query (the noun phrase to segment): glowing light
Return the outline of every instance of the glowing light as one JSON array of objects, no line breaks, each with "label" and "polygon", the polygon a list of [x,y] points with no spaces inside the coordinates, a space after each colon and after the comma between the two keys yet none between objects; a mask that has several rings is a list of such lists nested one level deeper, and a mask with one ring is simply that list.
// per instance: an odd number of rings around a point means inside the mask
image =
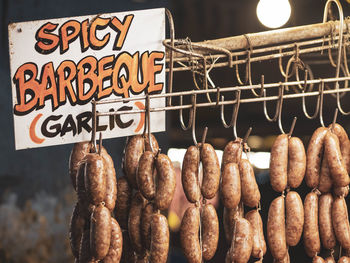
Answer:
[{"label": "glowing light", "polygon": [[256,12],[259,19],[262,24],[267,27],[272,28],[277,28],[282,26],[289,20],[291,12],[291,8],[290,4],[288,0],[260,0],[260,2],[258,3]]}]

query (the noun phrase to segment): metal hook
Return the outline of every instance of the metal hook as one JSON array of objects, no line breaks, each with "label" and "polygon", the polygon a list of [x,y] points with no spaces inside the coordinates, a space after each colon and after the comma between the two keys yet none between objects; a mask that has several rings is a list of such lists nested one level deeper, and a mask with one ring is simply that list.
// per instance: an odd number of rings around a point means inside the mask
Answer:
[{"label": "metal hook", "polygon": [[[252,85],[251,68],[251,55],[252,49],[251,49],[246,52],[248,52],[247,55],[247,63],[248,67],[247,65],[246,76],[247,76],[246,79],[246,83],[248,82],[251,87]],[[254,96],[259,97],[261,97],[262,93],[258,94],[255,90],[256,89],[252,88],[250,89]]]},{"label": "metal hook", "polygon": [[[302,96],[302,107],[304,114],[308,119],[312,119],[316,118],[318,114],[320,111],[320,104],[321,94],[320,89],[321,83],[319,86],[319,94],[317,100],[316,108],[314,114],[312,116],[308,114],[306,107],[306,105],[305,100],[306,102],[305,96]],[[304,88],[302,92],[304,95],[306,88]],[[305,87],[306,87],[306,81],[307,81],[305,77],[305,83],[304,82]],[[323,90],[322,93],[323,95]],[[306,75],[307,77],[307,74]]]},{"label": "metal hook", "polygon": [[[240,77],[239,70],[238,62],[235,66],[235,71],[237,80],[239,84],[240,85],[244,85],[244,84],[241,79]],[[236,60],[237,62],[238,60],[238,56],[235,56]]]},{"label": "metal hook", "polygon": [[280,47],[279,52],[280,55],[278,61],[279,65],[279,69],[282,76],[288,79],[289,78],[293,75],[293,72],[291,72],[291,75],[287,75],[283,68],[282,63],[282,50]]},{"label": "metal hook", "polygon": [[322,127],[325,127],[323,119],[323,106],[324,90],[324,81],[322,80],[319,86],[319,94],[320,102],[319,115],[320,123]]},{"label": "metal hook", "polygon": [[195,131],[196,127],[195,129],[196,113],[196,109],[197,107],[196,102],[197,94],[192,94],[192,126],[191,124],[192,128],[192,138],[195,146],[199,145],[198,144],[196,137]]},{"label": "metal hook", "polygon": [[[269,122],[273,122],[277,120],[278,116],[279,106],[279,100],[276,104],[276,107],[275,114],[273,118],[270,117],[267,111],[267,103],[265,99],[263,102],[263,109],[265,117]],[[266,98],[266,91],[264,88],[263,93],[263,97]],[[279,89],[279,99],[280,97],[281,89]],[[281,82],[280,85],[282,84]]]},{"label": "metal hook", "polygon": [[[147,132],[148,140],[149,144],[152,152],[154,152],[153,145],[152,147],[151,134],[151,128],[150,111],[150,98],[149,94],[146,94],[146,106],[145,104],[146,108],[146,112],[147,126],[148,134]],[[145,126],[146,128],[146,125]]]},{"label": "metal hook", "polygon": [[[238,114],[238,110],[240,102],[240,98],[241,90],[236,90],[235,94],[236,96],[236,101],[234,104],[234,108],[232,114],[231,120],[230,121],[228,125],[226,121],[225,122],[224,111],[224,96],[221,96],[221,99],[222,103],[220,109],[220,114],[222,123],[225,128],[228,128],[233,126],[235,119],[235,115]],[[237,116],[236,117],[237,119]]]},{"label": "metal hook", "polygon": [[91,137],[92,149],[93,152],[96,152],[96,132],[97,116],[96,105],[96,101],[94,98],[92,101],[92,133]]},{"label": "metal hook", "polygon": [[[278,110],[278,125],[281,133],[284,134],[285,134],[284,129],[283,129],[281,120],[282,112],[284,91],[284,86],[283,83],[280,87],[279,91],[279,95]],[[291,127],[294,129],[295,121],[296,121],[296,117],[295,116]],[[292,132],[292,129],[291,130]]]},{"label": "metal hook", "polygon": [[[193,106],[190,110],[190,113],[189,118],[188,125],[187,127],[184,123],[183,116],[183,111],[182,106],[179,110],[179,114],[180,122],[181,126],[184,131],[188,130],[192,126],[193,122]],[[180,106],[184,105],[183,104],[183,97],[184,96],[180,95]]]},{"label": "metal hook", "polygon": [[98,154],[101,155],[101,151],[103,146],[102,145],[102,132],[100,132],[99,135],[99,145]]},{"label": "metal hook", "polygon": [[[173,49],[170,49],[169,60],[169,68],[168,83],[168,87],[169,93],[172,93],[173,79],[173,68],[174,64],[173,57]],[[173,18],[171,12],[167,9],[165,9],[165,12],[167,16],[169,24],[170,30],[170,44],[173,48],[174,47],[175,31]],[[169,96],[168,99],[168,106],[171,106],[172,102],[172,96]]]},{"label": "metal hook", "polygon": [[240,103],[241,94],[241,90],[237,90],[239,91],[236,94],[236,102],[234,108],[233,120],[232,125],[233,123],[233,129],[234,139],[236,140],[238,138],[237,133],[237,121],[239,109]]}]

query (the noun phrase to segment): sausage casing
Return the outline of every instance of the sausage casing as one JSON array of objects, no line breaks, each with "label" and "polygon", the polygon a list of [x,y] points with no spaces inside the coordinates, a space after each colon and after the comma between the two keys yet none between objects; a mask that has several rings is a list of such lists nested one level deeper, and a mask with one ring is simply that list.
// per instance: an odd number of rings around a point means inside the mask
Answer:
[{"label": "sausage casing", "polygon": [[111,215],[109,209],[102,205],[98,205],[94,210],[91,215],[90,226],[90,245],[91,253],[95,259],[100,260],[104,258],[107,254],[110,246],[111,236],[111,229],[112,231],[111,222]]},{"label": "sausage casing", "polygon": [[201,194],[200,190],[198,174],[198,170],[200,159],[200,153],[198,147],[194,146],[190,146],[187,150],[184,157],[182,168],[182,184],[186,197],[190,202],[194,203],[200,200]]},{"label": "sausage casing", "polygon": [[306,167],[306,155],[304,146],[302,142],[299,138],[295,137],[291,137],[289,140],[288,145],[288,168],[287,177],[288,185],[293,188],[295,188],[299,187],[302,182],[305,175]]},{"label": "sausage casing", "polygon": [[117,200],[116,202],[117,204],[115,208],[115,216],[121,228],[126,230],[127,228],[128,222],[128,218],[131,201],[132,190],[128,182],[124,176],[118,179],[117,190]]},{"label": "sausage casing", "polygon": [[336,263],[336,262],[332,256],[330,256],[324,259],[324,263]]},{"label": "sausage casing", "polygon": [[332,219],[334,232],[336,237],[342,248],[346,249],[350,249],[350,231],[347,206],[344,198],[342,197],[338,197],[334,199],[332,209]]},{"label": "sausage casing", "polygon": [[154,154],[150,151],[145,151],[141,156],[139,160],[139,163],[137,173],[137,177],[136,177],[138,188],[142,194],[146,199],[151,200],[154,198],[156,189],[155,188],[155,184],[153,174],[155,168],[154,165]]},{"label": "sausage casing", "polygon": [[345,186],[341,187],[334,187],[333,189],[333,193],[336,195],[334,196],[343,197],[345,198],[348,195],[349,191],[349,186]]},{"label": "sausage casing", "polygon": [[314,256],[312,262],[313,263],[324,263],[324,259],[322,257],[318,256]]},{"label": "sausage casing", "polygon": [[85,167],[84,180],[86,193],[89,200],[91,204],[97,205],[105,200],[107,186],[106,185],[106,177],[105,173],[104,162],[102,158],[99,154],[95,153],[90,153],[85,156],[84,161],[86,162]]},{"label": "sausage casing", "polygon": [[346,256],[342,256],[342,257],[338,259],[338,263],[350,263],[350,258]]},{"label": "sausage casing", "polygon": [[241,182],[239,169],[238,164],[234,163],[229,163],[225,165],[225,166],[222,173],[221,184],[221,198],[223,203],[226,208],[231,209],[237,207],[240,201],[241,197]]},{"label": "sausage casing", "polygon": [[152,216],[151,227],[151,239],[150,258],[150,262],[153,262],[166,263],[167,261],[169,246],[169,229],[167,220],[165,216],[161,214],[155,214]]},{"label": "sausage casing", "polygon": [[306,195],[304,202],[304,234],[303,232],[304,247],[306,252],[309,257],[312,257],[319,253],[321,248],[319,232],[318,223],[318,197],[316,193],[311,192]]},{"label": "sausage casing", "polygon": [[213,205],[211,204],[206,204],[202,209],[202,215],[201,213],[202,223],[202,255],[204,260],[209,260],[214,256],[217,249],[218,242],[219,238],[219,223],[217,214],[215,209]]},{"label": "sausage casing", "polygon": [[150,249],[151,241],[151,225],[152,217],[154,213],[153,205],[152,203],[148,203],[143,209],[142,211],[141,224],[141,234],[144,245],[146,249]]},{"label": "sausage casing", "polygon": [[319,183],[319,177],[321,166],[321,160],[323,152],[324,144],[325,137],[328,130],[327,128],[323,127],[318,127],[320,128],[316,129],[311,138],[307,149],[306,158],[307,158],[306,163],[306,169],[305,180],[308,187],[313,188],[317,187]]},{"label": "sausage casing", "polygon": [[232,262],[239,263],[244,263],[248,262],[249,259],[252,251],[253,245],[253,232],[252,227],[248,220],[244,218],[237,218],[236,223],[234,237],[231,244],[230,250],[231,258]]},{"label": "sausage casing", "polygon": [[71,152],[69,159],[69,172],[72,184],[74,189],[76,190],[77,175],[78,169],[79,171],[80,162],[84,159],[85,155],[89,153],[91,149],[91,142],[87,141],[88,142],[83,142],[75,143]]},{"label": "sausage casing", "polygon": [[319,184],[318,188],[321,192],[322,193],[326,193],[330,192],[333,184],[332,178],[330,172],[328,165],[327,157],[326,154],[326,150],[325,152],[322,161],[321,167],[319,180]]},{"label": "sausage casing", "polygon": [[249,211],[245,216],[245,217],[250,223],[252,227],[253,233],[253,241],[252,256],[256,258],[263,258],[263,254],[264,256],[266,252],[266,244],[263,231],[263,225],[261,217],[258,211],[259,210],[253,210]]},{"label": "sausage casing", "polygon": [[117,185],[116,172],[114,166],[113,160],[104,147],[102,147],[101,150],[101,155],[104,161],[105,172],[106,180],[106,195],[104,200],[105,204],[105,205],[111,212],[114,210],[116,202],[117,196]]},{"label": "sausage casing", "polygon": [[287,185],[287,177],[288,155],[288,134],[280,134],[276,139],[271,149],[270,168],[270,182],[273,189],[278,192],[283,192]]},{"label": "sausage casing", "polygon": [[237,138],[235,141],[231,141],[228,143],[227,144],[224,149],[222,159],[222,167],[221,165],[222,171],[227,163],[236,163],[238,164],[240,162],[242,154],[242,140],[241,138]]},{"label": "sausage casing", "polygon": [[302,201],[298,193],[294,191],[291,191],[287,193],[285,201],[286,211],[286,240],[288,245],[291,246],[296,246],[298,243],[301,237],[303,231],[304,219],[304,210]]},{"label": "sausage casing", "polygon": [[337,136],[331,132],[329,131],[326,136],[325,139],[325,154],[327,157],[328,164],[331,176],[332,176],[333,182],[335,186],[345,186],[349,184],[349,176],[346,169],[341,153],[339,144],[339,140]]},{"label": "sausage casing", "polygon": [[331,249],[335,247],[336,243],[336,238],[333,230],[332,217],[332,210],[333,198],[332,194],[328,193],[320,196],[319,201],[319,227],[320,235],[323,247],[327,249]]},{"label": "sausage casing", "polygon": [[220,178],[220,167],[219,163],[218,158],[214,149],[211,144],[205,143],[204,143],[201,150],[201,158],[203,169],[203,176],[201,190],[203,197],[207,199],[212,199],[215,195],[217,192],[219,188]]},{"label": "sausage casing", "polygon": [[279,260],[275,259],[274,258],[273,263],[290,263],[290,257],[288,251],[287,252],[283,259]]},{"label": "sausage casing", "polygon": [[282,260],[285,256],[287,252],[286,236],[285,225],[285,205],[284,198],[281,196],[276,198],[271,202],[268,213],[267,230],[267,237],[270,250],[273,257],[278,260]]},{"label": "sausage casing", "polygon": [[141,221],[142,211],[145,205],[145,200],[141,194],[140,192],[136,192],[132,199],[130,209],[129,211],[128,226],[129,235],[131,243],[134,249],[139,255],[143,255],[144,248],[142,243],[141,228]]},{"label": "sausage casing", "polygon": [[241,159],[239,166],[240,175],[241,183],[241,197],[244,204],[250,207],[258,207],[260,200],[261,197],[258,185],[257,185],[255,177],[253,168],[248,160],[244,159]]},{"label": "sausage casing", "polygon": [[158,184],[155,197],[155,206],[160,210],[166,210],[170,205],[172,201],[174,194],[176,186],[176,174],[172,163],[168,156],[164,154],[159,154],[156,158],[155,162],[157,171],[158,179]]},{"label": "sausage casing", "polygon": [[75,258],[79,258],[79,252],[81,239],[84,231],[85,223],[85,219],[83,215],[82,208],[80,204],[81,203],[76,203],[75,207],[74,207],[70,223],[69,230],[69,236],[71,248],[73,254]]},{"label": "sausage casing", "polygon": [[102,262],[105,263],[117,263],[120,261],[122,253],[123,243],[123,239],[121,230],[119,225],[117,221],[113,218],[111,218],[111,236],[110,247],[108,252],[106,256],[103,260]]},{"label": "sausage casing", "polygon": [[94,263],[99,261],[97,260],[92,256],[90,248],[90,231],[91,230],[87,229],[83,232],[79,249],[79,255],[78,262],[81,263]]},{"label": "sausage casing", "polygon": [[224,207],[223,216],[223,223],[225,235],[226,240],[228,244],[231,244],[232,239],[234,230],[235,222],[235,221],[239,216],[242,217],[239,212],[239,211],[238,207],[231,209]]},{"label": "sausage casing", "polygon": [[145,151],[152,151],[152,149],[153,147],[153,153],[156,154],[159,150],[159,145],[154,135],[151,132],[150,137],[151,135],[151,140],[152,148],[151,147],[149,142],[148,135],[144,137],[145,145]]},{"label": "sausage casing", "polygon": [[141,135],[136,135],[129,138],[126,144],[124,152],[123,165],[123,169],[127,179],[130,184],[133,188],[137,189],[136,174],[139,161],[139,160],[141,156],[144,151],[145,142],[143,136]]},{"label": "sausage casing", "polygon": [[199,231],[200,217],[199,209],[196,207],[189,207],[186,211],[184,215],[181,223],[180,232],[180,237],[182,249],[185,256],[189,263],[201,263],[202,258],[201,255],[201,250],[199,240],[199,234],[198,236]]}]

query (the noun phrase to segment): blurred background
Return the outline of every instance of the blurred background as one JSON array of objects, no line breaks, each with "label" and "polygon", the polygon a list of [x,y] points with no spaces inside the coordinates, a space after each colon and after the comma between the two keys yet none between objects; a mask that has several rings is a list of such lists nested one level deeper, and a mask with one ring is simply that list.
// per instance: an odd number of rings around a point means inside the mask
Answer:
[{"label": "blurred background", "polygon": [[[174,19],[176,39],[189,37],[192,41],[200,41],[269,30],[259,22],[256,13],[257,0],[113,0],[85,1],[57,0],[0,0],[0,80],[2,93],[0,97],[0,120],[1,126],[0,149],[0,262],[73,262],[68,239],[68,228],[70,216],[76,199],[68,174],[68,160],[72,145],[63,145],[43,148],[15,151],[12,110],[11,84],[10,80],[7,25],[11,22],[18,22],[52,18],[75,16],[164,7],[171,11]],[[249,158],[262,161],[255,163],[256,175],[262,195],[262,215],[265,225],[269,203],[277,195],[269,185],[267,169],[269,155],[263,153],[269,151],[275,137],[279,132],[277,124],[267,122],[264,116],[262,104],[242,104],[239,112],[237,128],[238,135],[242,137],[250,125],[254,129],[248,142],[254,153],[262,153],[261,157],[253,156]],[[171,147],[171,159],[178,162],[176,167],[181,168],[181,153],[175,149],[186,148],[193,144],[191,134],[181,130],[177,111],[167,113],[167,131],[156,135],[163,153],[167,153]],[[207,139],[218,150],[222,150],[228,141],[233,138],[232,129],[224,129],[219,119],[219,111],[206,108],[197,111],[197,133],[201,134],[205,126],[209,127]],[[322,22],[325,0],[290,0],[292,15],[283,28]],[[306,146],[313,131],[320,126],[318,119],[310,121],[303,116],[301,101],[289,100],[284,103],[282,120],[286,128],[290,125],[293,115],[298,117],[294,134],[302,139]],[[303,55],[302,60],[313,68],[314,78],[333,76],[334,71],[325,55]],[[265,81],[282,81],[276,61],[264,63],[254,63],[252,74],[253,83],[259,83],[261,74],[265,74]],[[118,176],[122,175],[121,161],[125,138],[116,138],[103,141],[114,161]],[[174,90],[189,90],[194,89],[191,72],[175,73],[174,80]],[[227,69],[217,69],[213,74],[213,80],[219,86],[236,85],[231,71]],[[172,241],[172,249],[169,262],[185,262],[179,248],[178,235],[174,231]],[[335,109],[335,97],[325,96],[324,117],[326,123],[330,123]],[[292,262],[305,262],[306,258],[301,244],[291,250]],[[212,262],[223,262],[227,245],[222,237],[218,251]],[[350,129],[349,117],[338,116],[338,122],[348,130]],[[341,0],[345,16],[350,15],[350,4],[346,0]],[[307,192],[304,184],[299,191],[303,198]],[[307,103],[310,110],[314,108],[315,101],[311,99]],[[222,222],[222,207],[218,204],[218,214]],[[264,262],[272,262],[271,255],[267,254]],[[182,212],[173,208],[180,218]],[[273,112],[274,103],[267,107]],[[339,16],[334,9],[334,17]],[[229,108],[226,116],[230,116]]]}]

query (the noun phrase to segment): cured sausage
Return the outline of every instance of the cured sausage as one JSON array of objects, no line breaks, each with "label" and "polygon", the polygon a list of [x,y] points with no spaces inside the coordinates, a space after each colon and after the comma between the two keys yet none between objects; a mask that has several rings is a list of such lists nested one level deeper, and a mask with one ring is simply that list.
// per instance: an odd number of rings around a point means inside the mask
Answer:
[{"label": "cured sausage", "polygon": [[201,190],[203,197],[207,199],[212,199],[215,195],[217,192],[219,188],[220,178],[220,167],[219,163],[218,158],[214,149],[210,144],[206,143],[204,143],[201,150],[201,158],[203,169],[203,176]]},{"label": "cured sausage", "polygon": [[144,136],[145,144],[145,151],[152,151],[152,149],[153,147],[153,153],[156,154],[158,153],[159,149],[159,145],[154,135],[152,134],[150,134],[151,138],[152,148],[151,147],[149,143],[148,135]]},{"label": "cured sausage", "polygon": [[342,187],[334,187],[333,190],[334,194],[339,197],[344,197],[344,198],[348,195],[349,191],[349,186],[346,186]]},{"label": "cured sausage", "polygon": [[231,244],[233,233],[234,231],[235,221],[238,217],[242,217],[242,215],[240,215],[239,209],[238,207],[231,209],[224,207],[223,216],[223,221],[225,236],[226,240],[228,244]]},{"label": "cured sausage", "polygon": [[321,192],[322,193],[326,193],[330,192],[333,184],[332,178],[330,172],[328,165],[327,157],[326,154],[326,150],[325,152],[322,161],[321,167],[319,180],[319,184],[318,188]]},{"label": "cured sausage", "polygon": [[101,203],[105,199],[107,186],[106,185],[106,179],[104,163],[102,158],[99,154],[95,153],[90,153],[85,156],[84,162],[86,162],[85,166],[84,181],[86,193],[89,200],[91,204],[97,205]]},{"label": "cured sausage", "polygon": [[211,204],[206,204],[202,209],[202,215],[201,213],[202,223],[202,255],[204,260],[209,260],[214,256],[217,249],[218,242],[219,238],[219,223],[217,214],[215,209],[213,205]]},{"label": "cured sausage", "polygon": [[168,253],[169,245],[169,229],[167,220],[165,216],[161,214],[154,214],[152,218],[151,225],[151,239],[150,258],[150,262],[165,263],[167,262]]},{"label": "cured sausage", "polygon": [[306,195],[304,202],[304,232],[303,237],[304,243],[304,247],[308,256],[313,257],[318,253],[319,253],[321,248],[319,232],[318,223],[318,198],[317,193],[311,192]]},{"label": "cured sausage", "polygon": [[267,237],[270,250],[272,255],[274,259],[278,260],[282,260],[285,256],[287,252],[286,236],[285,225],[285,208],[284,197],[281,196],[274,199],[270,205],[268,213],[267,230]]},{"label": "cured sausage", "polygon": [[324,263],[336,263],[336,262],[332,256],[325,258]]},{"label": "cured sausage", "polygon": [[71,152],[69,159],[69,172],[72,184],[74,189],[76,190],[77,175],[78,169],[79,171],[80,162],[84,159],[85,155],[89,153],[91,149],[91,142],[87,141],[88,142],[83,142],[75,143]]},{"label": "cured sausage", "polygon": [[320,128],[316,129],[311,138],[307,149],[306,160],[306,170],[305,179],[307,186],[311,188],[315,188],[318,186],[319,182],[319,177],[321,166],[321,160],[323,152],[324,144],[325,137],[328,130],[327,128],[323,127],[318,127]]},{"label": "cured sausage", "polygon": [[152,217],[154,213],[153,205],[152,203],[148,203],[143,209],[142,213],[141,222],[141,234],[144,245],[146,249],[150,249],[151,241],[151,225]]},{"label": "cured sausage", "polygon": [[260,200],[261,197],[260,192],[258,186],[256,182],[253,168],[248,160],[244,159],[242,159],[239,164],[240,177],[241,181],[241,189],[242,193],[241,194],[242,200],[244,204],[250,207],[258,207]]},{"label": "cured sausage", "polygon": [[279,260],[275,259],[274,258],[273,263],[290,263],[290,257],[288,251],[287,252],[283,259]]},{"label": "cured sausage", "polygon": [[120,262],[121,257],[122,253],[123,241],[122,233],[119,225],[117,221],[113,218],[111,218],[111,236],[110,247],[108,252],[106,256],[103,260],[102,262],[105,263],[116,263]]},{"label": "cured sausage", "polygon": [[182,168],[182,184],[186,198],[191,202],[193,203],[198,202],[201,196],[201,193],[199,184],[198,171],[200,159],[200,153],[198,147],[194,146],[190,146],[187,150],[184,157]]},{"label": "cured sausage", "polygon": [[158,184],[157,188],[154,202],[156,207],[160,210],[166,210],[170,205],[172,201],[174,194],[176,186],[176,174],[172,163],[168,156],[164,154],[159,154],[156,158],[155,162],[157,171],[158,179]]},{"label": "cured sausage", "polygon": [[125,147],[123,161],[123,169],[127,179],[131,186],[135,189],[137,189],[136,174],[139,161],[139,160],[141,156],[144,151],[145,144],[144,139],[142,135],[136,135],[131,137],[129,137]]},{"label": "cured sausage", "polygon": [[92,256],[96,259],[99,260],[103,259],[107,254],[109,250],[111,239],[111,229],[112,231],[111,222],[111,215],[109,209],[102,205],[98,205],[94,210],[91,215],[90,224],[90,247]]},{"label": "cured sausage", "polygon": [[332,196],[329,192],[328,194],[324,194],[320,196],[319,201],[319,227],[320,235],[323,247],[327,249],[331,249],[335,247],[336,243],[336,238],[333,230],[332,219],[332,210],[333,198]]},{"label": "cured sausage", "polygon": [[189,263],[200,263],[202,259],[198,232],[199,234],[200,215],[198,207],[189,207],[186,211],[184,215],[181,223],[180,232],[180,237],[182,249],[185,256]]},{"label": "cured sausage", "polygon": [[329,131],[326,136],[325,139],[325,154],[327,157],[328,164],[331,176],[332,176],[333,182],[335,186],[345,186],[349,184],[349,176],[348,174],[344,163],[342,157],[340,150],[338,137],[336,135]]},{"label": "cured sausage", "polygon": [[140,192],[136,192],[132,199],[131,204],[130,211],[129,209],[128,228],[131,243],[134,249],[139,255],[143,255],[144,248],[142,244],[141,229],[141,219],[142,211],[145,205],[145,200],[141,194]]},{"label": "cured sausage", "polygon": [[280,134],[276,139],[271,149],[270,168],[270,182],[273,189],[277,192],[283,192],[287,185],[287,176],[288,154],[288,134]]},{"label": "cured sausage", "polygon": [[322,257],[318,256],[314,256],[312,262],[313,263],[324,263],[324,259]]},{"label": "cured sausage", "polygon": [[346,256],[341,256],[343,257],[339,258],[338,263],[350,263],[350,258]]},{"label": "cured sausage", "polygon": [[127,229],[128,222],[128,218],[131,201],[132,190],[128,182],[124,176],[118,179],[117,189],[117,204],[115,208],[115,216],[122,229]]},{"label": "cured sausage", "polygon": [[264,256],[266,252],[266,244],[263,231],[263,225],[261,217],[258,211],[259,210],[250,210],[245,216],[245,217],[250,223],[252,227],[253,233],[253,241],[252,256],[256,258],[263,258],[263,254]]},{"label": "cured sausage", "polygon": [[115,207],[117,196],[117,185],[116,172],[114,167],[114,163],[110,155],[109,155],[104,147],[102,147],[101,150],[101,155],[104,161],[105,172],[106,180],[106,195],[104,200],[106,208],[107,207],[112,213]]},{"label": "cured sausage", "polygon": [[286,211],[286,241],[289,246],[296,246],[300,239],[303,231],[304,219],[304,210],[302,201],[298,193],[294,191],[291,191],[287,193],[285,201]]},{"label": "cured sausage", "polygon": [[154,179],[153,174],[155,168],[154,165],[154,154],[150,151],[145,151],[141,156],[139,162],[136,180],[137,178],[137,184],[139,189],[142,194],[146,199],[151,200],[155,197],[155,192],[156,192]]},{"label": "cured sausage", "polygon": [[240,201],[241,197],[241,182],[239,169],[238,164],[234,163],[229,163],[225,165],[225,166],[222,173],[221,184],[221,198],[223,203],[226,208],[231,209],[237,207]]},{"label": "cured sausage", "polygon": [[230,141],[225,147],[223,152],[222,161],[221,165],[222,163],[221,169],[223,170],[227,163],[236,163],[238,164],[240,162],[242,154],[242,141],[244,141],[240,138],[238,138],[234,141]]},{"label": "cured sausage", "polygon": [[81,239],[84,231],[85,225],[85,219],[83,216],[81,204],[77,203],[74,208],[71,219],[69,229],[69,236],[71,248],[73,254],[75,258],[79,258],[79,252]]},{"label": "cured sausage", "polygon": [[299,138],[295,137],[291,137],[289,140],[288,145],[288,168],[287,177],[288,185],[293,188],[295,188],[299,187],[302,182],[305,175],[306,167],[306,155],[304,146],[302,142]]},{"label": "cured sausage", "polygon": [[98,262],[92,255],[90,249],[90,231],[89,229],[85,229],[82,235],[79,251],[79,255],[78,262],[81,263],[93,263]]},{"label": "cured sausage", "polygon": [[334,231],[336,237],[342,248],[346,249],[350,249],[350,231],[347,206],[344,198],[342,197],[338,197],[334,199],[332,209],[332,219]]}]

